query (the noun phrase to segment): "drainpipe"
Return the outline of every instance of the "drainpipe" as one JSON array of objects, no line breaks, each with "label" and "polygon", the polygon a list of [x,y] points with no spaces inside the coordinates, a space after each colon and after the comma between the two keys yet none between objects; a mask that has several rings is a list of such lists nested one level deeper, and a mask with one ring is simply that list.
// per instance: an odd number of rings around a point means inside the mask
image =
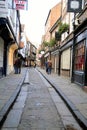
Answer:
[{"label": "drainpipe", "polygon": [[58,73],[59,77],[60,75],[61,64],[61,53],[59,49],[59,55],[58,53],[59,57],[59,61],[57,62],[59,62],[58,67]]},{"label": "drainpipe", "polygon": [[[72,52],[72,70],[71,81],[73,84],[74,80],[74,61],[75,49],[75,31],[73,31],[73,39]],[[73,26],[73,30],[75,30],[75,16],[76,14],[74,12],[74,19]]]}]

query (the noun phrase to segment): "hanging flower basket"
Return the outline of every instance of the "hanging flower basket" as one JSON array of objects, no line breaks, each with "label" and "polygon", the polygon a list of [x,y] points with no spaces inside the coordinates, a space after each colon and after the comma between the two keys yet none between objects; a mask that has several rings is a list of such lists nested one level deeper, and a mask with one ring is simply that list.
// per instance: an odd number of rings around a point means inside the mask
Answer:
[{"label": "hanging flower basket", "polygon": [[63,33],[68,31],[69,27],[69,25],[65,23],[63,24],[62,22],[59,27],[59,30],[58,31],[60,35],[63,34]]}]

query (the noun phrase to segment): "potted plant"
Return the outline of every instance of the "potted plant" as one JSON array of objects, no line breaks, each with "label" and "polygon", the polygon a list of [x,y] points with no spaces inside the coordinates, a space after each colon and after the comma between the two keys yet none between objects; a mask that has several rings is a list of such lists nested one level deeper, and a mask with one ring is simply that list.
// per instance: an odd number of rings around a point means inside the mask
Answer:
[{"label": "potted plant", "polygon": [[65,23],[60,23],[60,25],[58,31],[60,35],[63,34],[63,33],[68,31],[69,29],[69,25]]},{"label": "potted plant", "polygon": [[52,38],[49,43],[49,46],[52,47],[56,44],[56,42],[55,38]]}]

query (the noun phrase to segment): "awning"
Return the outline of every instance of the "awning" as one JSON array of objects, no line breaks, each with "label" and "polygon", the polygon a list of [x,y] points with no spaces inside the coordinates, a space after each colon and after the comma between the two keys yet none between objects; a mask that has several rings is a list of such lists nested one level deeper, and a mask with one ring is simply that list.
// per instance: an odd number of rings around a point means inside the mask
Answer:
[{"label": "awning", "polygon": [[53,55],[58,55],[59,53],[59,49],[56,50],[50,53]]}]

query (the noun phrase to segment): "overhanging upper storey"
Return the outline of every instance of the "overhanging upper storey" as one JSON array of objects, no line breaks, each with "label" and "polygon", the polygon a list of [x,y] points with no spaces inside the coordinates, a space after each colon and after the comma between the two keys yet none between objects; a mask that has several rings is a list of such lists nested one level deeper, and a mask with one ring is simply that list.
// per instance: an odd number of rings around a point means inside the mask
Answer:
[{"label": "overhanging upper storey", "polygon": [[15,43],[16,42],[16,38],[12,28],[10,24],[8,19],[4,18],[0,18],[0,35],[6,42],[7,43]]}]

